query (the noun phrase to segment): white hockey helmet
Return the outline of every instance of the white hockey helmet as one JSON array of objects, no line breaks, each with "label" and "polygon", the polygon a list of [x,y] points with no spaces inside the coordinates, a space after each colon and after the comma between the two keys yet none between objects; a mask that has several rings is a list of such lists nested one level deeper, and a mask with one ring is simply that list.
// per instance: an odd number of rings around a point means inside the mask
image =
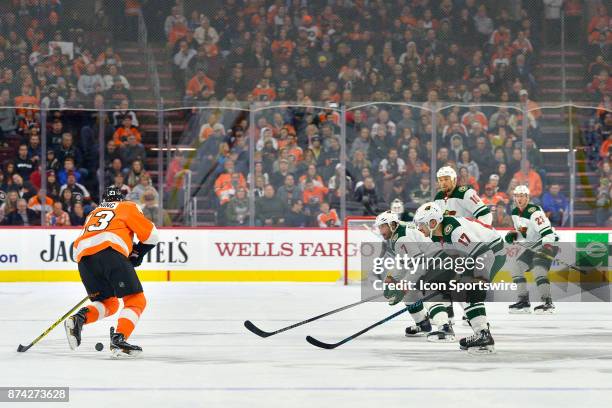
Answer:
[{"label": "white hockey helmet", "polygon": [[399,225],[399,218],[397,214],[389,210],[377,215],[374,226],[376,227],[380,227],[381,225],[388,224],[390,225],[393,221]]},{"label": "white hockey helmet", "polygon": [[437,171],[436,176],[439,179],[441,177],[447,176],[451,178],[454,183],[457,179],[457,174],[455,170],[452,167],[448,166],[443,166]]},{"label": "white hockey helmet", "polygon": [[398,198],[395,198],[391,203],[390,207],[390,211],[394,213],[399,215],[403,214],[404,210],[404,206],[402,201]]},{"label": "white hockey helmet", "polygon": [[528,187],[524,185],[519,185],[514,188],[513,193],[514,195],[521,194],[530,195],[530,191]]},{"label": "white hockey helmet", "polygon": [[[441,223],[443,219],[443,213],[439,206],[433,202],[429,202],[420,206],[417,210],[414,217],[414,221],[417,227],[424,224],[428,227],[430,238],[433,230],[437,227],[437,225]],[[436,227],[431,228],[430,223],[431,219],[436,221]]]}]

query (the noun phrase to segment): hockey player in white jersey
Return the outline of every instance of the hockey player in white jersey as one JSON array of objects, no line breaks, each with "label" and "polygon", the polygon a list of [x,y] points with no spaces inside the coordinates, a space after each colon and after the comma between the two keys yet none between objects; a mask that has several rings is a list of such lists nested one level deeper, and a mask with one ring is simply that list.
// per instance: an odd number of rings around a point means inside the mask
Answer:
[{"label": "hockey player in white jersey", "polygon": [[457,186],[457,175],[454,169],[449,166],[444,166],[439,169],[436,175],[438,180],[439,190],[435,197],[434,201],[443,212],[444,216],[465,217],[472,217],[488,225],[492,225],[492,215],[490,210],[487,205],[483,203],[478,194],[471,186]]},{"label": "hockey player in white jersey", "polygon": [[[477,192],[471,186],[457,186],[457,175],[454,169],[449,166],[442,166],[436,174],[439,190],[434,199],[434,201],[443,212],[444,216],[465,217],[472,217],[479,220],[485,224],[491,225],[493,219],[492,214],[488,206],[482,202]],[[451,301],[446,303],[447,313],[451,320],[455,317]],[[465,324],[465,315],[463,318]]]},{"label": "hockey player in white jersey", "polygon": [[[462,254],[468,258],[479,261],[471,271],[463,274],[461,278],[490,282],[505,263],[505,251],[503,241],[496,231],[491,227],[477,220],[459,217],[444,216],[441,209],[433,201],[422,205],[415,213],[415,222],[418,228],[423,234],[439,244],[438,256]],[[466,303],[462,305],[469,323],[475,334],[460,340],[460,348],[471,353],[489,353],[494,352],[494,341],[489,329],[484,302],[487,291],[477,290],[467,292]]]},{"label": "hockey player in white jersey", "polygon": [[[390,305],[394,305],[404,300],[407,305],[412,305],[409,311],[416,324],[405,329],[405,337],[421,336],[426,335],[428,341],[439,342],[451,342],[456,340],[444,306],[439,302],[417,302],[424,294],[415,290],[409,292],[385,290],[384,294]],[[385,240],[386,255],[393,257],[398,254],[402,256],[406,255],[410,258],[417,259],[423,256],[425,252],[431,252],[433,241],[417,231],[415,223],[409,222],[403,222],[398,218],[398,214],[390,210],[377,215],[375,226]],[[420,266],[411,276],[407,276],[408,270],[389,270],[385,279],[385,283],[395,283],[404,279],[414,282],[423,277],[426,271]],[[437,327],[439,331],[432,331],[432,323]]]},{"label": "hockey player in white jersey", "polygon": [[513,190],[513,196],[516,207],[512,210],[512,219],[515,229],[508,232],[505,237],[505,241],[510,244],[518,242],[543,255],[539,256],[530,250],[524,249],[518,258],[513,269],[513,280],[518,286],[519,297],[517,303],[509,306],[509,313],[531,313],[529,295],[526,285],[525,272],[531,270],[543,303],[534,308],[534,313],[548,314],[553,313],[555,308],[551,297],[550,282],[548,278],[548,273],[554,258],[557,254],[558,248],[554,245],[559,239],[543,210],[538,206],[530,202],[530,192],[527,186],[519,185]]}]

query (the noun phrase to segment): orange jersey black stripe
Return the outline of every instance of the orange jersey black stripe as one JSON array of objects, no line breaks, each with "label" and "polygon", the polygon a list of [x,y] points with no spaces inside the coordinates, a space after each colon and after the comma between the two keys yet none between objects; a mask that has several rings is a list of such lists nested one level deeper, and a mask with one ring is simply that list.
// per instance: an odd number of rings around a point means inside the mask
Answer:
[{"label": "orange jersey black stripe", "polygon": [[140,208],[133,202],[125,201],[123,202],[104,202],[89,214],[80,236],[74,243],[75,256],[78,263],[82,257],[95,254],[106,248],[111,247],[128,257],[132,250],[134,234],[140,242],[153,245],[157,243],[159,239],[158,231],[153,223],[145,217]]}]

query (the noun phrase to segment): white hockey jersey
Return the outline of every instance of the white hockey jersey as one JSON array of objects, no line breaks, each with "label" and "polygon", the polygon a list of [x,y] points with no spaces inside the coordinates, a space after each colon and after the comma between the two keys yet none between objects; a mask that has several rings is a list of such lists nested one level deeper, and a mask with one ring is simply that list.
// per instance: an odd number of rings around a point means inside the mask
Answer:
[{"label": "white hockey jersey", "polygon": [[537,248],[544,243],[558,241],[558,236],[551,225],[550,221],[542,209],[535,204],[529,203],[521,212],[518,207],[514,208],[511,215],[515,230],[519,233],[517,241],[524,242],[533,243],[533,248]]},{"label": "white hockey jersey", "polygon": [[[445,216],[442,221],[442,231],[443,235],[440,237],[433,237],[433,241],[441,243],[440,250],[451,255],[459,254],[471,257],[477,257],[490,250],[496,256],[505,255],[504,244],[500,235],[490,226],[478,220],[469,218]],[[445,243],[454,245],[444,245]]]},{"label": "white hockey jersey", "polygon": [[445,216],[460,217],[472,217],[479,220],[485,224],[492,225],[492,215],[487,205],[482,202],[476,191],[469,186],[457,186],[449,195],[440,190],[436,195],[434,201],[442,210]]}]

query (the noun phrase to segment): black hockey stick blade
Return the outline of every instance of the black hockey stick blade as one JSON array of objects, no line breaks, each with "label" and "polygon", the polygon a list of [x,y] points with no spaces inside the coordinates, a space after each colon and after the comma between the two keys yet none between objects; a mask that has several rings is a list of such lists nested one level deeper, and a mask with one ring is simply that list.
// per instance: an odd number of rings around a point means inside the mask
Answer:
[{"label": "black hockey stick blade", "polygon": [[314,346],[325,349],[333,349],[337,347],[342,344],[342,342],[338,343],[326,343],[319,340],[309,335],[306,337],[306,341]]},{"label": "black hockey stick blade", "polygon": [[36,344],[50,332],[74,312],[83,304],[90,298],[86,296],[76,305],[65,314],[57,320],[48,328],[35,339],[27,346],[19,345],[16,352],[25,352],[31,348],[32,346]]},{"label": "black hockey stick blade", "polygon": [[383,296],[382,294],[370,297],[351,304],[340,307],[324,313],[302,321],[293,324],[282,328],[272,332],[267,332],[260,329],[253,324],[250,320],[245,320],[244,325],[248,330],[257,335],[263,338],[266,338],[283,332],[309,323],[330,315],[343,311],[378,298]]},{"label": "black hockey stick blade", "polygon": [[264,331],[260,329],[254,324],[249,320],[246,320],[244,323],[245,328],[246,328],[253,333],[263,338],[266,338],[276,333],[268,332]]},{"label": "black hockey stick blade", "polygon": [[351,335],[337,343],[326,343],[316,339],[311,336],[306,336],[306,341],[314,346],[325,349],[334,349],[358,337],[376,327],[383,324],[408,311],[415,305],[426,301],[430,299],[439,294],[439,291],[436,291],[429,294],[413,304],[407,306],[396,312],[373,324],[363,329],[358,332]]},{"label": "black hockey stick blade", "polygon": [[24,346],[20,344],[19,345],[17,349],[17,352],[25,352],[34,345],[32,343],[27,346]]}]

